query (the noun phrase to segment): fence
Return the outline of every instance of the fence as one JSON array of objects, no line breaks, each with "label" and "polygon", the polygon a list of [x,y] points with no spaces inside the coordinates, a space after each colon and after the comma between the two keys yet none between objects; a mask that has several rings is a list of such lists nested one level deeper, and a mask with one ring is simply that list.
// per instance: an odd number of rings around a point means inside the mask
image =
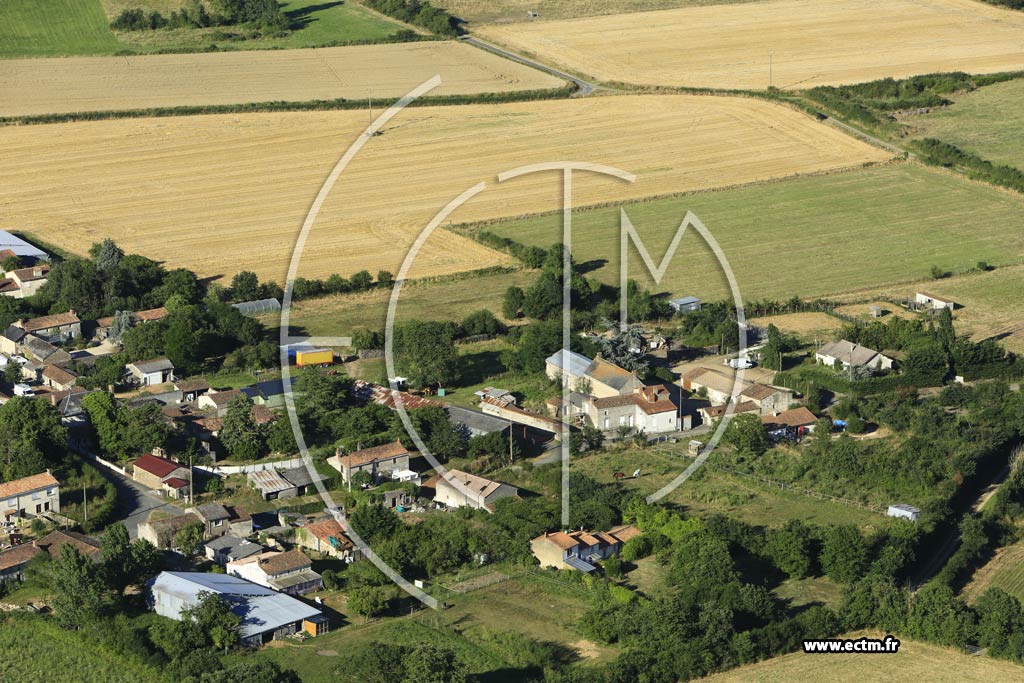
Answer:
[{"label": "fence", "polygon": [[263,463],[257,463],[241,465],[210,466],[200,465],[195,465],[194,468],[201,471],[218,476],[225,476],[233,474],[246,474],[252,472],[271,470],[290,469],[303,466],[304,462],[303,458],[293,458],[288,460]]}]

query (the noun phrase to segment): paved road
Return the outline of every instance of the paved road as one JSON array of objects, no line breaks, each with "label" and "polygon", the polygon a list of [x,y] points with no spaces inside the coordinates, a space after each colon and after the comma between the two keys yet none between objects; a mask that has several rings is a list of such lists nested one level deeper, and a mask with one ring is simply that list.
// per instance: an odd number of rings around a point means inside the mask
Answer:
[{"label": "paved road", "polygon": [[136,539],[138,535],[138,525],[143,522],[153,510],[161,510],[169,514],[176,515],[182,514],[182,509],[168,502],[142,485],[115,472],[101,466],[96,467],[114,485],[117,495],[117,518],[124,523],[132,539]]},{"label": "paved road", "polygon": [[463,36],[463,41],[476,47],[505,58],[571,82],[577,86],[577,91],[571,97],[584,97],[594,92],[599,86],[517,54],[470,36]]}]

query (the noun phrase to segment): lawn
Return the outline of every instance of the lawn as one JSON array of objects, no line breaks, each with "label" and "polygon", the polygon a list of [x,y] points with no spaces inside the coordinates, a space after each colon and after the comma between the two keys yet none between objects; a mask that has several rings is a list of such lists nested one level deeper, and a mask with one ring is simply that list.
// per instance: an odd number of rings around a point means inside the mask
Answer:
[{"label": "lawn", "polygon": [[903,121],[916,129],[916,137],[935,137],[996,163],[1024,168],[1024,136],[1019,135],[1024,122],[1024,109],[1019,105],[1024,98],[1024,78],[983,87],[955,98],[955,103],[948,107],[936,110],[926,115],[908,118]]},{"label": "lawn", "polygon": [[351,42],[378,41],[408,27],[370,11],[355,2],[323,2],[319,0],[286,0],[282,7],[295,24],[295,28],[282,37],[270,37],[247,40],[231,39],[230,34],[237,32],[232,27],[124,32],[114,33],[109,26],[110,19],[123,9],[130,7],[153,9],[166,13],[185,3],[181,2],[157,2],[110,0],[103,4],[98,0],[4,0],[0,5],[0,58],[55,56],[109,55],[121,52],[144,53],[162,50],[204,50],[212,43],[223,49],[257,49],[313,47]]},{"label": "lawn", "polygon": [[798,608],[809,605],[824,605],[834,609],[838,607],[841,597],[842,587],[827,577],[810,577],[802,579],[787,579],[772,591],[775,597],[785,602],[789,608]]},{"label": "lawn", "polygon": [[[692,210],[715,237],[732,266],[744,299],[808,297],[925,278],[933,264],[956,273],[974,266],[981,259],[998,265],[1019,261],[1024,250],[1024,233],[1018,228],[1024,201],[1018,196],[912,163],[896,163],[857,171],[809,177],[627,205],[623,206],[654,260],[659,263],[687,210]],[[659,292],[713,299],[724,297],[729,289],[712,253],[694,231],[687,232],[660,285],[655,284],[632,246],[628,275]],[[573,219],[575,259],[597,267],[590,274],[607,283],[616,283],[619,276],[619,206],[579,211]],[[559,238],[561,215],[546,215],[487,225],[484,229],[533,245],[547,246]]]},{"label": "lawn", "polygon": [[123,48],[108,26],[108,21],[98,0],[4,0],[0,5],[0,57],[27,57],[94,54],[112,54]]},{"label": "lawn", "polygon": [[[702,516],[717,513],[724,514],[752,524],[776,527],[793,518],[815,524],[855,524],[865,530],[877,529],[886,524],[886,518],[866,510],[768,488],[751,480],[728,474],[706,464],[693,477],[667,496],[663,501],[683,506],[687,512]],[[613,450],[574,460],[573,467],[602,483],[611,483],[614,471],[642,470],[639,479],[623,479],[622,485],[646,495],[654,492],[677,476],[692,461],[686,456],[669,454],[668,445],[640,450],[631,449]],[[684,448],[685,444],[670,445],[676,449]]]},{"label": "lawn", "polygon": [[[809,656],[799,651],[701,679],[701,683],[746,683],[750,681],[761,683],[816,683],[823,680],[832,683],[861,683],[867,681],[927,681],[931,683],[989,683],[993,681],[1014,681],[1024,679],[1024,669],[1011,662],[969,655],[961,651],[902,639],[899,652],[895,654],[834,654]],[[885,634],[874,632],[849,634],[844,637],[855,638],[863,635],[873,638],[882,638]]]},{"label": "lawn", "polygon": [[[365,624],[358,617],[347,626],[301,644],[285,643],[277,647],[265,648],[261,655],[297,671],[304,680],[327,680],[336,667],[348,661],[352,653],[374,642],[413,644],[419,642],[432,642],[454,649],[481,681],[510,682],[522,680],[522,672],[503,659],[501,648],[487,641],[488,633],[506,631],[521,633],[537,641],[558,644],[568,651],[571,658],[583,661],[605,661],[613,657],[617,650],[588,642],[575,632],[575,623],[587,607],[586,596],[580,588],[541,576],[525,575],[468,593],[445,598],[448,608],[442,611],[425,609],[403,617],[384,618]],[[321,653],[340,653],[340,658]]]}]

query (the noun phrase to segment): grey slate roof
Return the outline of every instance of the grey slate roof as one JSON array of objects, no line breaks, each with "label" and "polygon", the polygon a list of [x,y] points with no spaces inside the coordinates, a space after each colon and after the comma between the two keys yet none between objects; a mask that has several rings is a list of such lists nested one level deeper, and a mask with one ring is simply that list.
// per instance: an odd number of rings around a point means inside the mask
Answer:
[{"label": "grey slate roof", "polygon": [[451,422],[455,425],[463,427],[473,435],[486,434],[503,431],[509,427],[509,422],[481,412],[456,406],[446,406],[445,409]]},{"label": "grey slate roof", "polygon": [[[282,478],[289,482],[296,487],[305,486],[315,482],[311,476],[308,468],[304,466],[300,467],[278,471]],[[315,472],[316,477],[315,481],[322,481],[327,478]]]},{"label": "grey slate roof", "polygon": [[216,552],[222,552],[226,554],[230,560],[237,560],[254,555],[263,551],[263,547],[259,544],[248,541],[229,534],[225,534],[204,544],[209,548]]},{"label": "grey slate roof", "polygon": [[242,619],[238,634],[243,638],[273,631],[287,624],[320,615],[321,611],[289,596],[234,576],[219,574],[191,572],[173,572],[163,571],[152,581],[151,590],[175,596],[188,606],[198,604],[200,592],[210,592],[218,594],[230,604],[232,611]]},{"label": "grey slate roof", "polygon": [[144,361],[141,361],[130,364],[143,373],[151,373],[166,370],[173,370],[175,365],[167,358],[157,358]]}]

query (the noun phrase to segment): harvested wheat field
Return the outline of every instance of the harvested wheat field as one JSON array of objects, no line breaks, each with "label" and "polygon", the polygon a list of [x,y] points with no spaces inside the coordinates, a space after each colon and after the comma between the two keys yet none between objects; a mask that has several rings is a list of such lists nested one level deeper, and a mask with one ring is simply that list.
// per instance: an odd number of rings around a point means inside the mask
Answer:
[{"label": "harvested wheat field", "polygon": [[141,109],[190,105],[218,105],[273,101],[302,101],[329,99],[397,98],[438,73],[443,83],[430,94],[439,95],[487,93],[560,88],[562,80],[462,43],[437,41],[311,49],[252,51],[111,57],[88,57],[0,60],[0,91],[7,94],[0,101],[0,116],[16,116],[110,110]]},{"label": "harvested wheat field", "polygon": [[[759,100],[719,97],[675,95],[671,96],[626,96],[526,103],[406,109],[367,144],[346,171],[321,210],[305,252],[301,276],[397,268],[415,236],[446,203],[474,184],[486,180],[490,187],[450,217],[454,223],[557,209],[560,205],[561,183],[553,171],[495,184],[495,174],[523,164],[577,159],[621,167],[640,175],[635,184],[578,171],[573,196],[579,205],[745,183],[801,173],[821,172],[883,160],[887,154],[818,123],[804,114]],[[333,111],[133,119],[0,128],[0,226],[37,234],[42,239],[78,253],[108,235],[130,250],[211,276],[230,275],[244,268],[281,281],[296,237],[310,204],[330,170],[366,124],[366,111]],[[504,256],[443,230],[428,241],[413,276],[458,272],[503,262]]]},{"label": "harvested wheat field", "polygon": [[481,36],[607,81],[694,87],[765,89],[769,84],[769,54],[772,53],[772,85],[783,88],[849,83],[943,71],[995,72],[1024,68],[1024,13],[968,0],[829,0],[774,0],[768,2],[699,7],[572,20],[482,27]]},{"label": "harvested wheat field", "polygon": [[1005,591],[1020,600],[1024,600],[1024,543],[1015,543],[1011,545],[999,548],[989,561],[974,572],[969,583],[963,589],[961,595],[970,603],[976,602],[988,588],[998,588]]},{"label": "harvested wheat field", "polygon": [[[899,652],[891,654],[818,654],[812,655],[796,652],[738,668],[731,671],[700,679],[698,683],[816,683],[823,680],[832,683],[854,683],[913,680],[935,683],[989,683],[993,681],[1019,681],[1023,676],[1019,665],[1009,661],[969,655],[958,650],[902,639]],[[862,635],[872,638],[885,638],[885,633],[850,634],[843,637],[856,639]]]}]

